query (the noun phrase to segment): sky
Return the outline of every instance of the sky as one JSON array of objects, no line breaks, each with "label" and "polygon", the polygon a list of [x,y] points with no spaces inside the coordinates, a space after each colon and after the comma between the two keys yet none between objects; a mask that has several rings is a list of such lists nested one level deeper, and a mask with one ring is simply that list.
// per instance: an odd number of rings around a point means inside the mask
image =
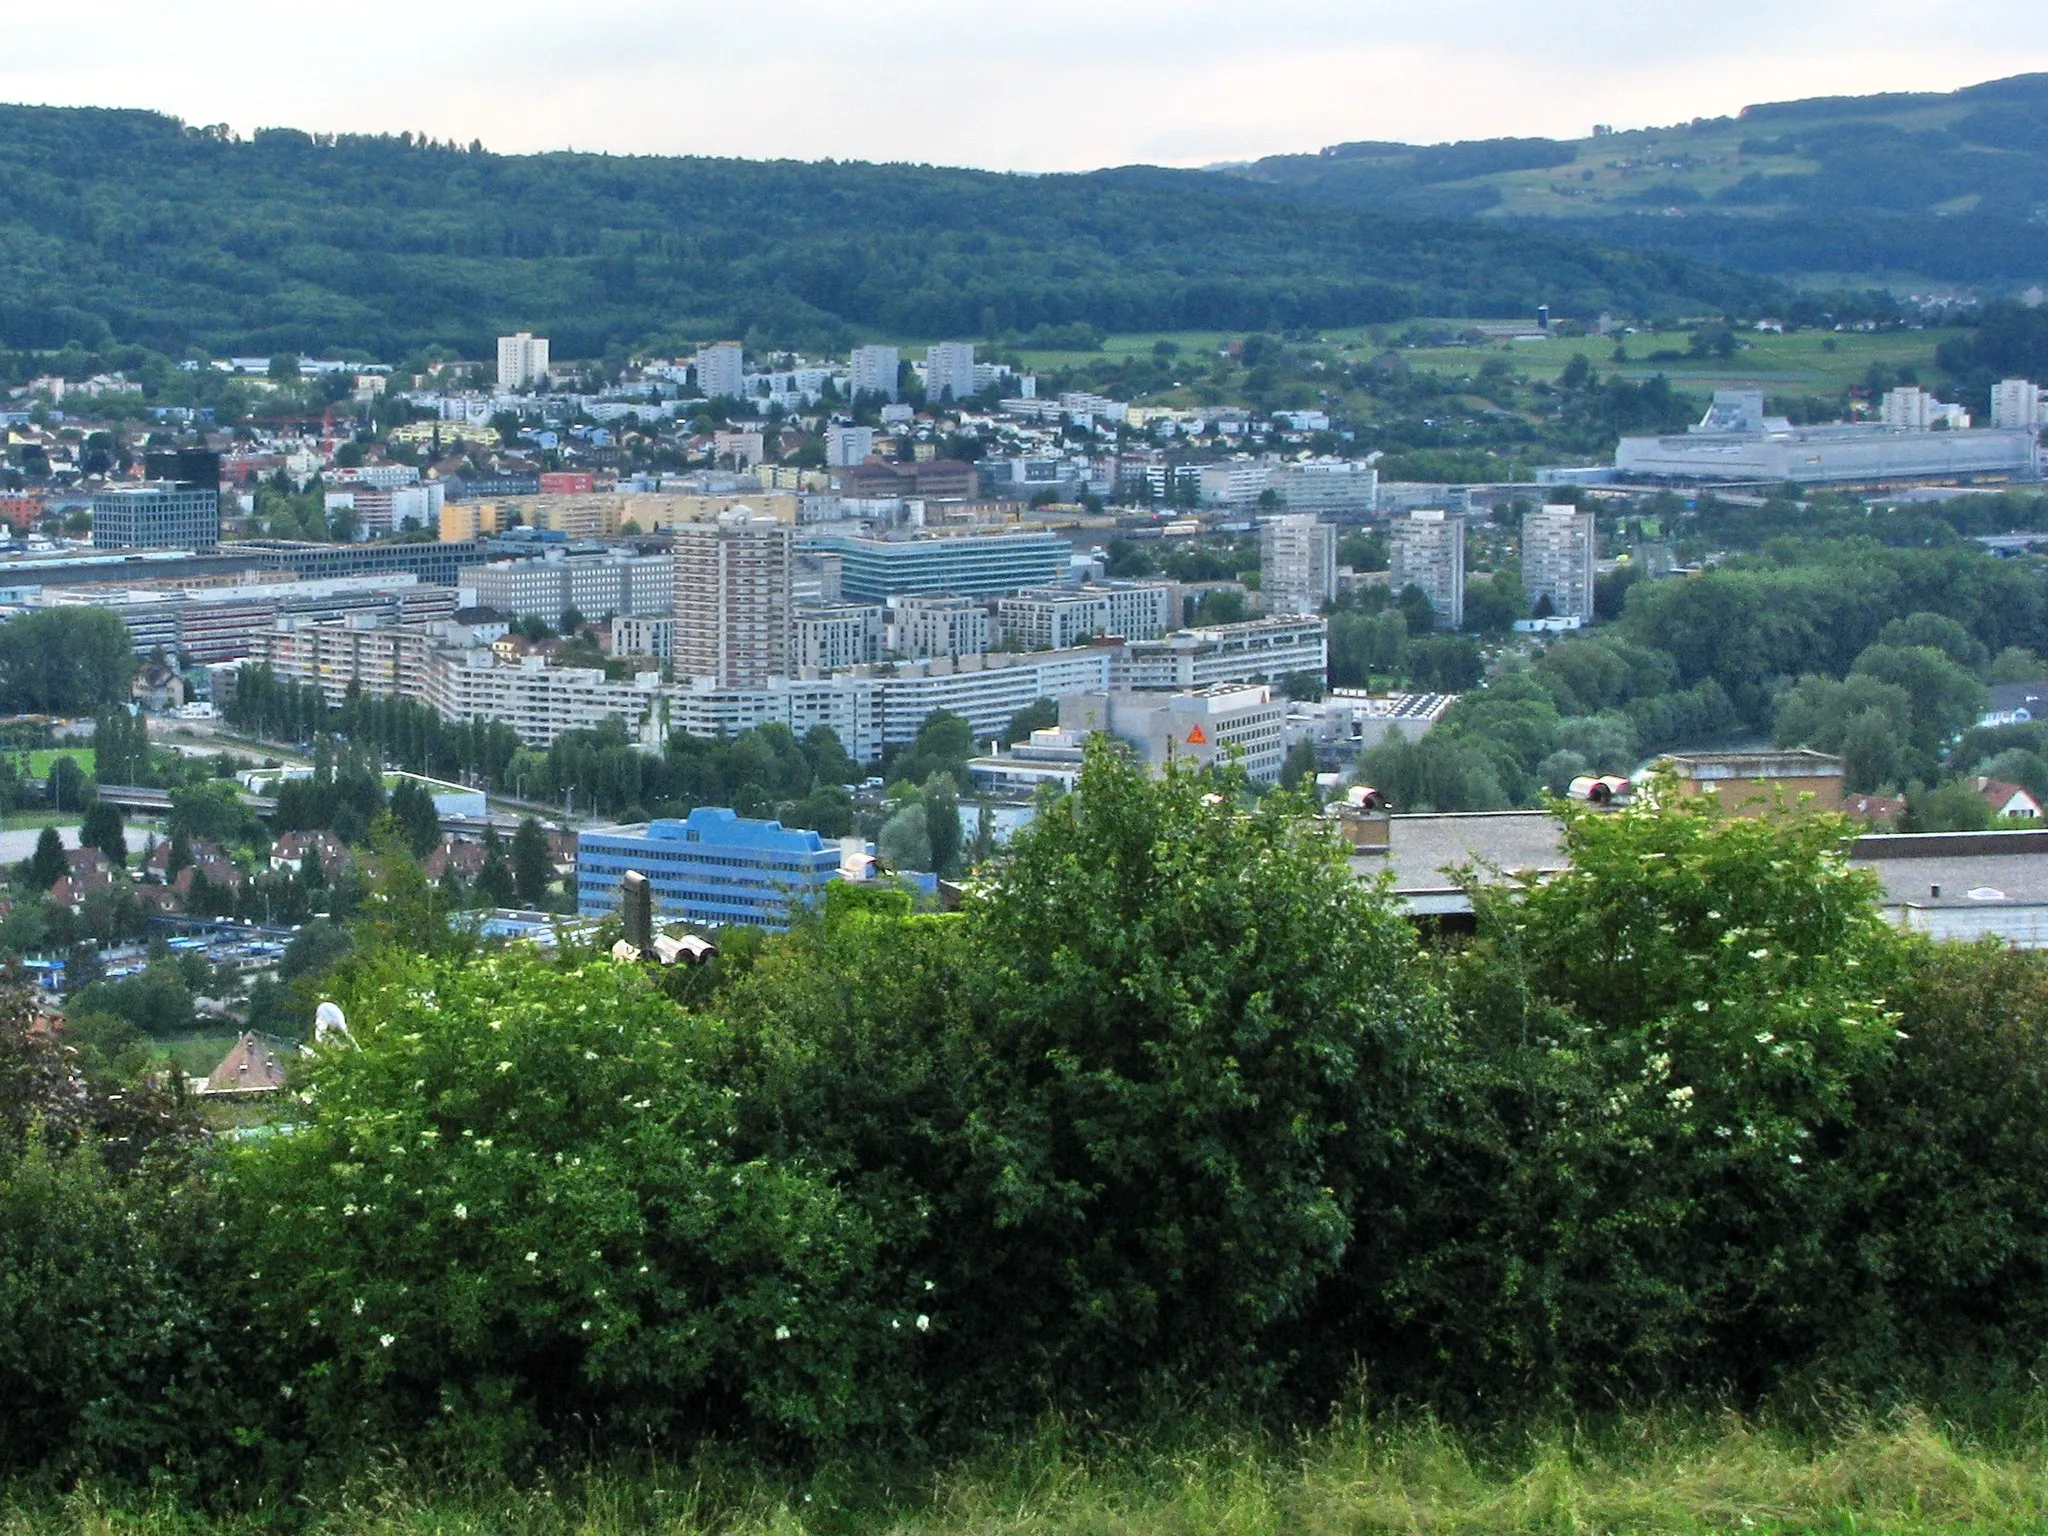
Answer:
[{"label": "sky", "polygon": [[1133,163],[1204,165],[1369,138],[1424,142],[1509,135],[1584,136],[1595,122],[1636,128],[1734,112],[1750,102],[1888,90],[1938,90],[2048,67],[2040,0],[1976,0],[1968,7],[1934,8],[1919,0],[1278,0],[869,0],[775,0],[749,9],[701,0],[611,0],[593,7],[511,0],[478,7],[360,0],[338,7],[284,6],[273,0],[0,0],[0,102],[154,108],[193,123],[366,132],[414,131],[512,153],[567,148],[613,152],[913,161],[1043,173]]}]

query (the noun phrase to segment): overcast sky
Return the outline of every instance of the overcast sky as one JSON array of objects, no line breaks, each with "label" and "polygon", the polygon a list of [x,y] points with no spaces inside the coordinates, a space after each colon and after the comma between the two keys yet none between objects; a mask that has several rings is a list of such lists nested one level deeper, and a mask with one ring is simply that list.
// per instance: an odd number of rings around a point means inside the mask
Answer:
[{"label": "overcast sky", "polygon": [[1515,134],[1580,137],[1596,122],[1640,127],[1735,111],[1750,102],[1817,94],[1945,88],[2048,67],[2041,0],[1976,0],[1966,8],[1882,0],[1168,0],[774,0],[749,8],[700,0],[617,0],[586,6],[513,0],[466,6],[369,0],[328,7],[236,0],[0,0],[0,101],[156,108],[193,122],[342,131],[418,131],[511,152],[549,149],[916,161],[1045,172],[1144,162],[1193,166],[1370,137],[1426,142]]}]

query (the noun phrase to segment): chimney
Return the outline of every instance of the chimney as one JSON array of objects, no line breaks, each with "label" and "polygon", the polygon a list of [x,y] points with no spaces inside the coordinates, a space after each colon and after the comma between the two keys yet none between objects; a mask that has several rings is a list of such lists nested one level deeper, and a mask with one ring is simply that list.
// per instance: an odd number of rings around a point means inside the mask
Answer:
[{"label": "chimney", "polygon": [[624,940],[644,957],[651,952],[653,940],[651,887],[645,875],[637,870],[629,870],[624,873],[622,884],[622,915],[624,927]]}]

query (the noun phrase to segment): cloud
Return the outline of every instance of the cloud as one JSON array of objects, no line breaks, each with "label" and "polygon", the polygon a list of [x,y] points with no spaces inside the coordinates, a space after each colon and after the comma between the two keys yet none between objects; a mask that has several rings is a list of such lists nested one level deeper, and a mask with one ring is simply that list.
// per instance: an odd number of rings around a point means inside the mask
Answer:
[{"label": "cloud", "polygon": [[1594,121],[1643,126],[1735,111],[1748,102],[1804,95],[1950,87],[2048,65],[2036,4],[1989,0],[1931,23],[1926,6],[1895,0],[1724,0],[1712,7],[1658,0],[1439,0],[1427,6],[1378,0],[1295,0],[1280,8],[1217,0],[1039,0],[1035,5],[889,0],[863,7],[798,0],[746,12],[697,0],[621,0],[588,11],[514,0],[480,11],[366,0],[339,11],[283,12],[252,0],[193,0],[176,8],[134,0],[72,0],[12,19],[0,65],[0,99],[157,109],[194,121],[335,131],[417,131],[514,152],[550,149],[925,161],[1044,172],[1143,161],[1198,165],[1369,137],[1430,141],[1512,134],[1583,135]]}]

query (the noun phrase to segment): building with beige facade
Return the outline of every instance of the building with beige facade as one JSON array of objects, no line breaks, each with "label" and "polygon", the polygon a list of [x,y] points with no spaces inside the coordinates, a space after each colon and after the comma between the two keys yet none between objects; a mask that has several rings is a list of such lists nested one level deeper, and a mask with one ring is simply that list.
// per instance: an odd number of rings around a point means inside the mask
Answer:
[{"label": "building with beige facade", "polygon": [[789,523],[734,507],[714,522],[685,524],[674,529],[674,672],[679,679],[709,678],[719,686],[756,687],[789,674],[792,603],[793,529]]}]

